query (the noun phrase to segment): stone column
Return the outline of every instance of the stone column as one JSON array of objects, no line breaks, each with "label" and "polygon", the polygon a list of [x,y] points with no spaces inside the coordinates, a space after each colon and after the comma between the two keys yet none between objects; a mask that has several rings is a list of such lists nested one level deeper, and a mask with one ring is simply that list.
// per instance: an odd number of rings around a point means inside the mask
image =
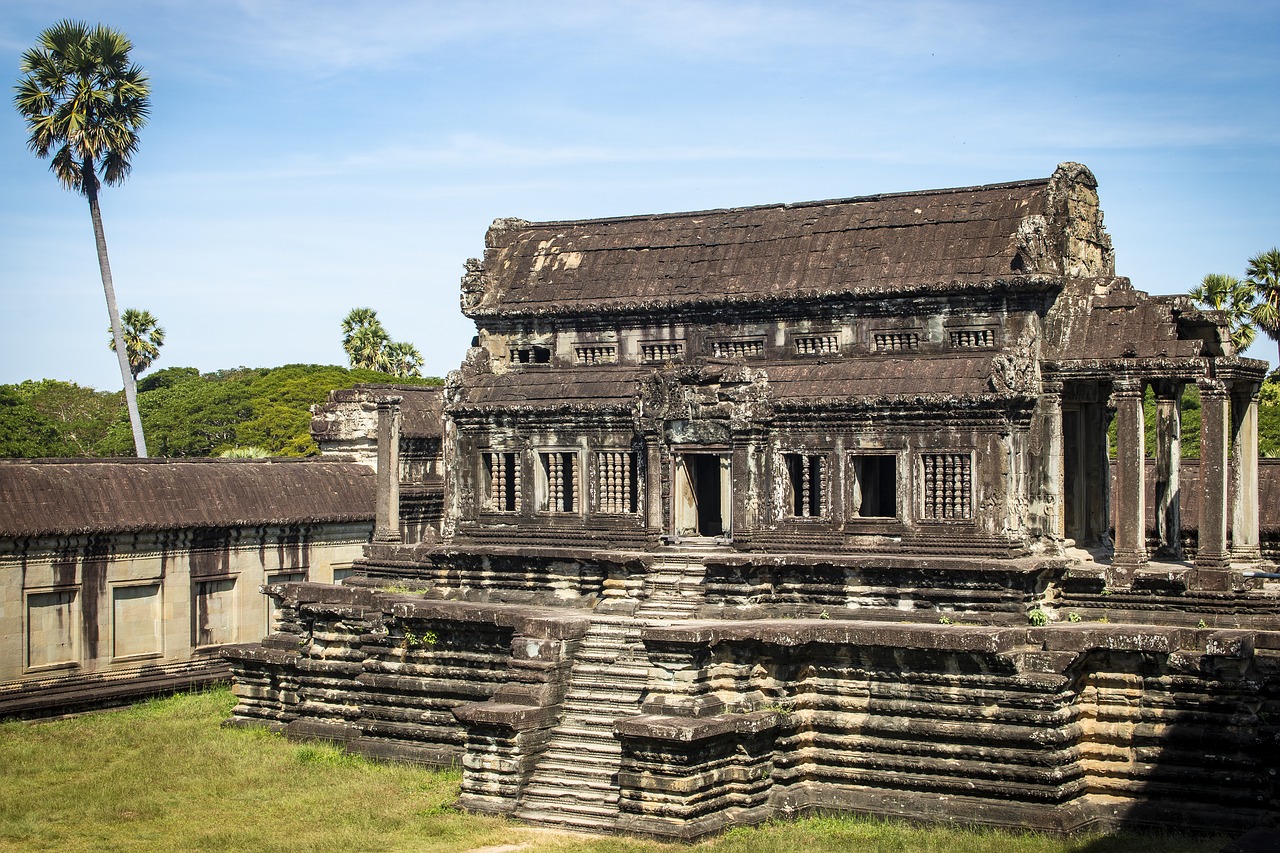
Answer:
[{"label": "stone column", "polygon": [[1219,380],[1206,379],[1198,381],[1201,398],[1201,444],[1200,477],[1201,501],[1197,552],[1191,584],[1194,589],[1223,591],[1230,588],[1230,556],[1227,548],[1228,476],[1227,454],[1230,427],[1229,396],[1223,383]]},{"label": "stone column", "polygon": [[1062,381],[1042,381],[1042,394],[1041,398],[1043,431],[1041,448],[1042,468],[1040,475],[1044,504],[1043,526],[1042,535],[1061,541],[1064,536],[1064,486],[1063,442]]},{"label": "stone column", "polygon": [[1243,387],[1238,387],[1232,397],[1232,434],[1231,525],[1231,555],[1233,563],[1257,564],[1261,559],[1259,534],[1258,427],[1257,395],[1261,387],[1254,383],[1242,383]]},{"label": "stone column", "polygon": [[1182,550],[1180,540],[1181,523],[1180,508],[1181,411],[1180,404],[1184,383],[1176,381],[1160,381],[1155,385],[1156,399],[1155,495],[1155,524],[1159,546],[1158,555],[1171,559],[1182,559]]},{"label": "stone column", "polygon": [[1112,563],[1108,578],[1108,586],[1120,588],[1130,586],[1134,571],[1147,562],[1145,519],[1145,451],[1144,424],[1142,407],[1144,386],[1142,380],[1123,378],[1114,381],[1111,403],[1115,409],[1117,426],[1114,516],[1115,536]]},{"label": "stone column", "polygon": [[400,455],[399,451],[402,396],[379,397],[377,404],[378,427],[375,528],[373,538],[376,543],[394,544],[401,542],[399,510]]}]

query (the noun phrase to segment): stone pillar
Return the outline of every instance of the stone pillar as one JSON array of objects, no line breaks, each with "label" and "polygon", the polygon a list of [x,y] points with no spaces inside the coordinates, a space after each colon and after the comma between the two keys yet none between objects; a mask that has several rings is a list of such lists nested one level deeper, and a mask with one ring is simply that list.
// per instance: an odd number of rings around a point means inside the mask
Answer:
[{"label": "stone pillar", "polygon": [[1191,584],[1193,589],[1222,591],[1230,588],[1230,557],[1227,546],[1228,491],[1228,472],[1227,457],[1230,426],[1229,397],[1224,385],[1220,380],[1205,379],[1198,382],[1201,398],[1201,448],[1200,471],[1201,502],[1196,560]]},{"label": "stone pillar", "polygon": [[1231,449],[1232,455],[1231,504],[1231,555],[1233,563],[1256,564],[1261,560],[1259,532],[1258,427],[1257,395],[1261,387],[1254,383],[1244,383],[1232,397],[1232,419],[1233,431]]},{"label": "stone pillar", "polygon": [[1040,475],[1044,504],[1043,526],[1042,535],[1061,541],[1064,536],[1064,491],[1062,381],[1042,381],[1042,394],[1041,398],[1043,431],[1041,448],[1042,468]]},{"label": "stone pillar", "polygon": [[399,515],[400,445],[401,397],[397,396],[380,397],[377,403],[378,427],[375,528],[373,538],[375,542],[388,544],[401,543]]},{"label": "stone pillar", "polygon": [[1147,562],[1145,518],[1145,453],[1144,424],[1142,407],[1144,386],[1142,380],[1125,378],[1114,380],[1111,404],[1115,408],[1117,425],[1114,513],[1115,536],[1112,563],[1108,578],[1108,586],[1119,588],[1131,586],[1134,571]]},{"label": "stone pillar", "polygon": [[1155,525],[1159,544],[1157,553],[1163,558],[1182,559],[1182,550],[1180,540],[1181,522],[1180,507],[1181,411],[1180,404],[1184,383],[1176,381],[1160,381],[1156,385],[1155,504]]}]

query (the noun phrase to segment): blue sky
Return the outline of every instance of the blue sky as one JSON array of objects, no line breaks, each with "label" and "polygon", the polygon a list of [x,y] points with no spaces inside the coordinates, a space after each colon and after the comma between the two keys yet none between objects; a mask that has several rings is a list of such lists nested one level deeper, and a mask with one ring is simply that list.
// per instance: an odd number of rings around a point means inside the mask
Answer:
[{"label": "blue sky", "polygon": [[[152,310],[168,332],[158,367],[344,363],[338,323],[352,306],[375,307],[392,337],[416,343],[434,375],[458,366],[474,328],[458,312],[458,284],[465,259],[482,254],[484,233],[492,218],[564,219],[808,200],[1044,177],[1061,161],[1083,161],[1096,173],[1120,273],[1153,293],[1185,292],[1209,271],[1242,275],[1248,256],[1280,243],[1280,6],[1273,2],[733,2],[709,0],[626,2],[359,2],[355,0],[104,0],[38,3],[0,0],[0,51],[11,88],[21,55],[43,28],[64,17],[108,24],[129,34],[153,84],[153,110],[130,181],[103,196],[104,218],[120,305]],[[87,208],[25,148],[26,130],[11,106],[0,110],[0,334],[0,384],[44,376],[118,390]],[[1276,345],[1265,341],[1249,354],[1276,362]]]}]

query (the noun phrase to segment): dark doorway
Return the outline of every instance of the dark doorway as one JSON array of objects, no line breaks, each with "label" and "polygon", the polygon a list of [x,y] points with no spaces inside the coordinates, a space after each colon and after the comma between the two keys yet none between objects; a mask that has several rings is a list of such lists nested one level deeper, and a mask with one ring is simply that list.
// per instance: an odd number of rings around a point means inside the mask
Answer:
[{"label": "dark doorway", "polygon": [[726,535],[727,484],[727,456],[715,453],[686,453],[679,456],[676,468],[676,488],[674,498],[674,523],[676,535],[684,536],[717,537]]}]

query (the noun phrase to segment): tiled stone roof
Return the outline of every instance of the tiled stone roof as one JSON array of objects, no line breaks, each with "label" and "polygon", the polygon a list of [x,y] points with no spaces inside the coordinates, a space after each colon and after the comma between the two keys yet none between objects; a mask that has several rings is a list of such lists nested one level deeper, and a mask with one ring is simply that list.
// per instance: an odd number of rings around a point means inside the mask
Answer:
[{"label": "tiled stone roof", "polygon": [[0,535],[5,537],[275,524],[357,522],[374,518],[374,473],[364,465],[311,460],[0,460]]},{"label": "tiled stone roof", "polygon": [[1027,217],[1047,214],[1050,178],[975,187],[870,196],[848,199],[623,218],[537,223],[498,219],[488,233],[483,270],[473,282],[483,293],[468,294],[464,279],[464,312],[474,317],[654,309],[674,306],[916,291],[933,286],[978,286],[1019,278],[1017,231]]}]

